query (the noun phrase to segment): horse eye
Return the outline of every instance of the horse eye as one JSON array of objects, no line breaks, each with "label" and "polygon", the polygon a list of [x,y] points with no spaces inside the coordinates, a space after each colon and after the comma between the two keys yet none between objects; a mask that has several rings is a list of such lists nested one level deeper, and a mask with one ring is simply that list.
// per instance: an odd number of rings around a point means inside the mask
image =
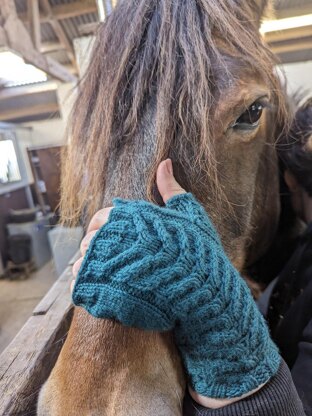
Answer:
[{"label": "horse eye", "polygon": [[232,127],[236,128],[247,129],[254,128],[258,126],[263,110],[263,105],[259,102],[254,102],[235,122]]}]

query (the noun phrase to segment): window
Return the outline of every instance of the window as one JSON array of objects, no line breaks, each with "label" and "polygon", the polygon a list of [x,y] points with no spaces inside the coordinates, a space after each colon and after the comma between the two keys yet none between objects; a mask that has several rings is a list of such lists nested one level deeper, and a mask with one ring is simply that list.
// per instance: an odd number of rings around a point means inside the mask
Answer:
[{"label": "window", "polygon": [[16,154],[13,142],[12,140],[2,140],[0,135],[0,184],[5,184],[15,182],[21,180],[21,176],[19,168]]}]

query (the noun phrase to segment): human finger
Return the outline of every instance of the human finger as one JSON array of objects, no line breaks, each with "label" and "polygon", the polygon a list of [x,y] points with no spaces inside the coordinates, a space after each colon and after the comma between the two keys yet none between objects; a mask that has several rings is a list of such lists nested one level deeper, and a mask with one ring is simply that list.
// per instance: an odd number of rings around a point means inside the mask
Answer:
[{"label": "human finger", "polygon": [[114,207],[108,207],[100,210],[93,216],[90,222],[87,230],[87,234],[92,231],[97,230],[100,228],[107,222],[110,212],[113,208]]}]

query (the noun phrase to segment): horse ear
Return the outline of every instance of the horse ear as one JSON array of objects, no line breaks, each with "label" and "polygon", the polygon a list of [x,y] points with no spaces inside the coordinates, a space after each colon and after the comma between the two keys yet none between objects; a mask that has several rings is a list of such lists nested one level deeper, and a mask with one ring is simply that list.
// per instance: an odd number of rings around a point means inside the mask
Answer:
[{"label": "horse ear", "polygon": [[254,0],[250,2],[251,9],[253,16],[253,20],[256,22],[259,27],[264,17],[272,13],[272,2],[269,0]]}]

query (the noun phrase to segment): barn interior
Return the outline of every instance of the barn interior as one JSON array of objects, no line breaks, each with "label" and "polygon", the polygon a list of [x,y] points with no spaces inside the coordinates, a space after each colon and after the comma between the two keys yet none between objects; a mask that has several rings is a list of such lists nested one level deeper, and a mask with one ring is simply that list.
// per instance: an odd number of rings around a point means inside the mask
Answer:
[{"label": "barn interior", "polygon": [[[52,289],[51,305],[54,301],[53,294],[60,286],[69,293],[70,267],[73,262],[83,236],[83,227],[68,228],[59,224],[59,211],[61,171],[61,154],[67,143],[66,130],[67,121],[76,93],[77,87],[88,64],[89,55],[97,28],[111,12],[116,5],[114,0],[1,0],[0,5],[0,353],[7,348],[29,318],[43,314],[45,309],[51,307],[39,303]],[[270,13],[261,26],[261,32],[272,50],[278,56],[280,71],[286,74],[289,94],[304,90],[304,96],[312,95],[312,0],[276,0],[274,12]]]}]

